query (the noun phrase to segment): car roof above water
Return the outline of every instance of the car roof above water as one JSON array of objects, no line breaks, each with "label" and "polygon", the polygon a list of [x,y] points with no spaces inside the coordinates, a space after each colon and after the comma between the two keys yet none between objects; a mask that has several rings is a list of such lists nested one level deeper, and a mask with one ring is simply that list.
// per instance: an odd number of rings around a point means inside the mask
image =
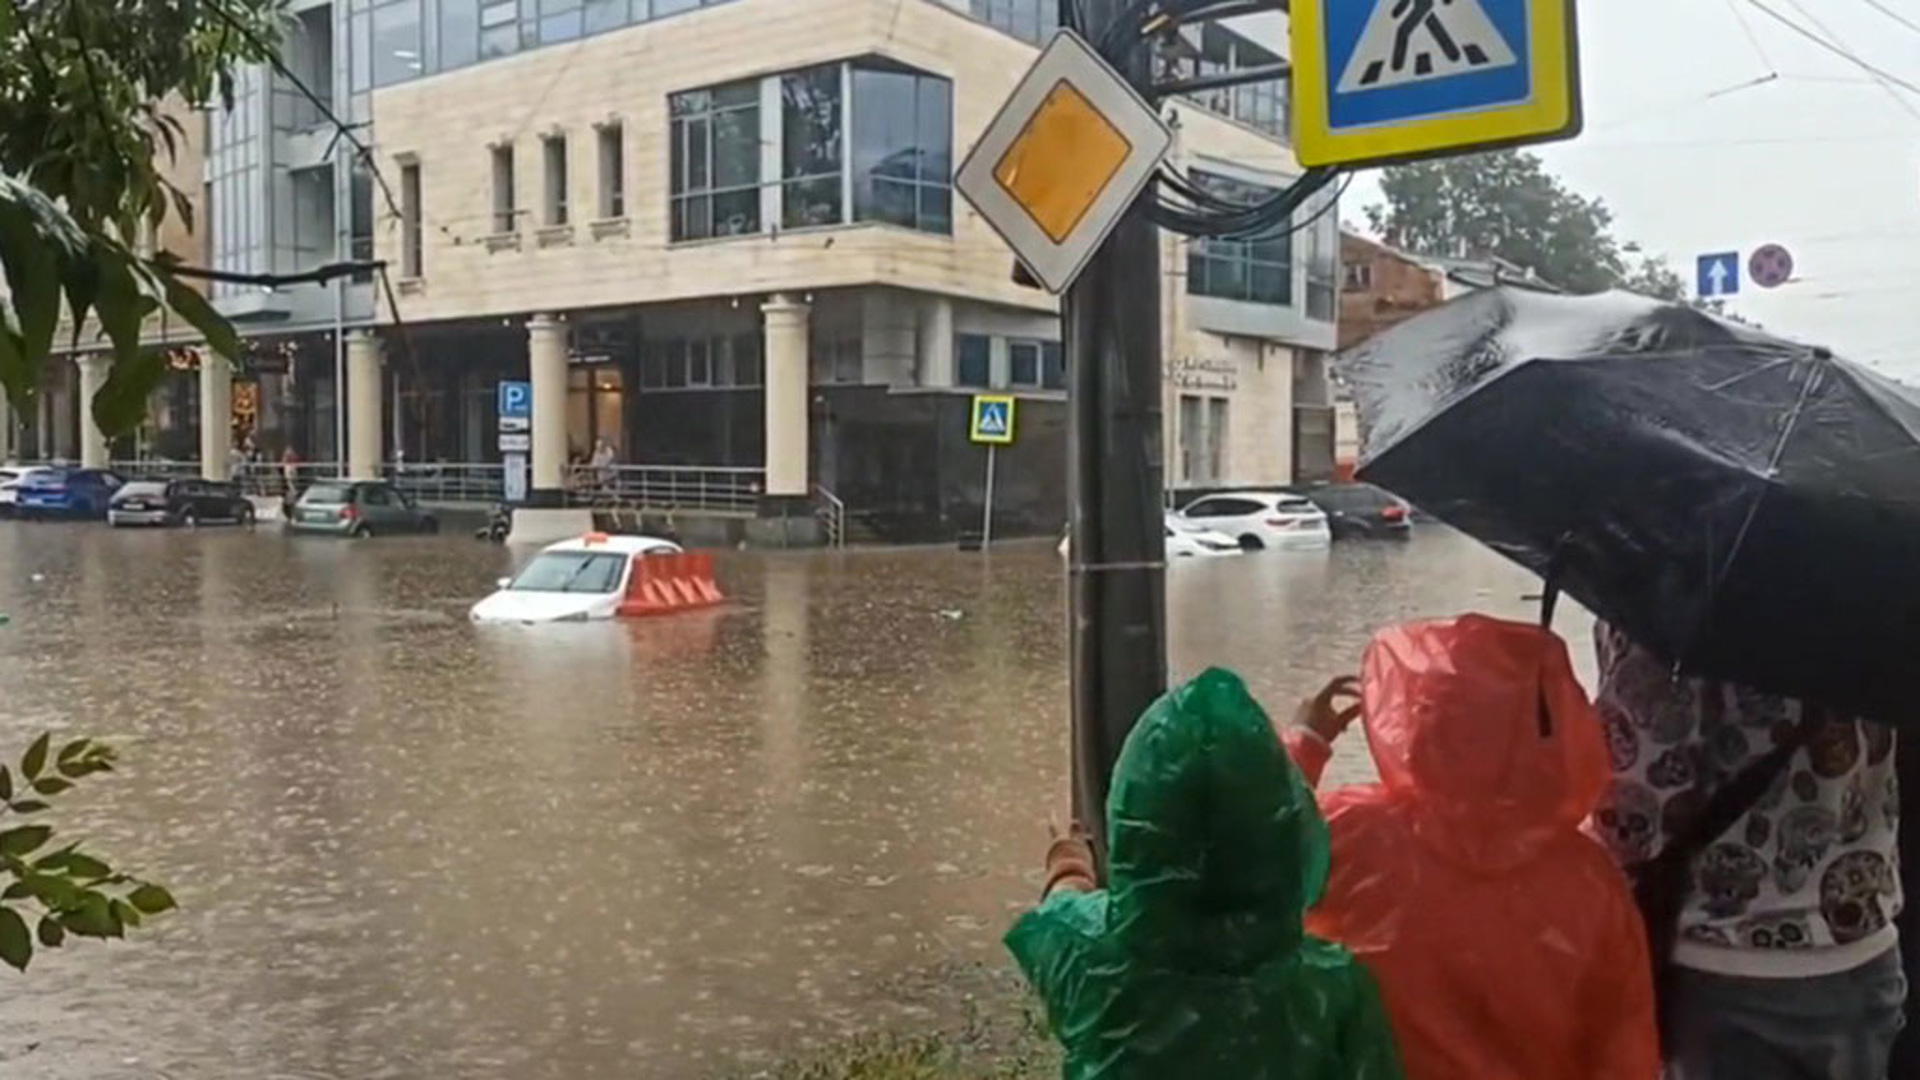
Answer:
[{"label": "car roof above water", "polygon": [[647,536],[590,534],[589,536],[558,542],[543,549],[541,553],[585,552],[636,555],[654,553],[676,553],[681,550],[677,544],[667,540]]}]

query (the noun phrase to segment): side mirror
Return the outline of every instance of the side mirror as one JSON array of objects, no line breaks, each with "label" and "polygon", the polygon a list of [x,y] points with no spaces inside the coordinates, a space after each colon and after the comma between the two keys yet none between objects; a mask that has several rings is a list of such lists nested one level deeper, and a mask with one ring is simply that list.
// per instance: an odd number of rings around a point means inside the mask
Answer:
[{"label": "side mirror", "polygon": [[496,585],[500,589],[505,589],[509,587],[512,581],[511,577],[502,577],[497,579]]}]

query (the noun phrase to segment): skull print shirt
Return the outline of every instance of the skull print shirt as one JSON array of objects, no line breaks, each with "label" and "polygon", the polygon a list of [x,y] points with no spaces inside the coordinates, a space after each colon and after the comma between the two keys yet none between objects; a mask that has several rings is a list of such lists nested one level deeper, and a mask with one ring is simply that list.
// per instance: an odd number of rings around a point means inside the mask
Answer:
[{"label": "skull print shirt", "polygon": [[[1756,806],[1694,859],[1673,960],[1689,968],[1748,977],[1807,977],[1844,971],[1874,958],[1896,943],[1893,921],[1902,904],[1896,852],[1898,801],[1892,728],[1841,715],[1815,716],[1805,744]],[[1715,681],[1675,678],[1670,667],[1603,624],[1597,631],[1601,684],[1596,703],[1604,722],[1615,778],[1589,826],[1625,867],[1655,856],[1717,788],[1792,734],[1813,705]]]}]

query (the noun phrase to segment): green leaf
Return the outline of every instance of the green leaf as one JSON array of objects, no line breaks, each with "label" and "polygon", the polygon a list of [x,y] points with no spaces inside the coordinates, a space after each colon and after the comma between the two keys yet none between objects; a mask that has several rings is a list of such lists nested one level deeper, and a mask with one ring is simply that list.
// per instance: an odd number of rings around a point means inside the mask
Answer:
[{"label": "green leaf", "polygon": [[43,733],[30,747],[21,760],[21,770],[23,777],[29,781],[36,779],[44,768],[50,744],[50,733]]},{"label": "green leaf", "polygon": [[78,852],[71,852],[64,858],[64,869],[74,878],[82,881],[104,879],[113,873],[111,866],[101,860]]},{"label": "green leaf", "polygon": [[9,800],[13,797],[13,783],[11,773],[5,766],[0,766],[0,803]]},{"label": "green leaf", "polygon": [[156,884],[147,883],[142,885],[129,894],[128,901],[139,911],[148,915],[156,915],[175,908],[176,904],[168,890]]},{"label": "green leaf", "polygon": [[23,882],[28,888],[33,896],[51,910],[63,910],[77,906],[83,895],[83,890],[67,878],[49,874],[35,874],[23,878]]},{"label": "green leaf", "polygon": [[40,944],[48,948],[59,948],[63,945],[65,937],[65,930],[53,916],[45,916],[38,922],[37,933]]},{"label": "green leaf", "polygon": [[222,356],[235,361],[240,359],[240,337],[229,321],[218,313],[200,293],[161,267],[156,272],[163,284],[166,304],[205,337],[207,345]]},{"label": "green leaf", "polygon": [[4,892],[0,892],[0,901],[21,900],[33,895],[33,890],[29,881],[21,880],[15,882],[7,887]]},{"label": "green leaf", "polygon": [[91,403],[91,411],[97,425],[110,436],[123,434],[136,428],[146,416],[150,397],[159,387],[169,370],[166,356],[156,350],[128,356],[117,352],[106,381]]},{"label": "green leaf", "polygon": [[73,740],[62,746],[56,756],[57,765],[64,766],[74,762],[83,757],[92,743],[91,739],[81,738]]},{"label": "green leaf", "polygon": [[31,937],[25,922],[18,913],[11,908],[0,905],[0,960],[20,971],[25,971],[31,959],[33,949]]},{"label": "green leaf", "polygon": [[53,796],[60,794],[72,788],[74,784],[70,781],[56,776],[48,776],[34,781],[32,787],[35,792],[42,795]]},{"label": "green leaf", "polygon": [[138,911],[126,901],[121,899],[114,899],[109,902],[114,918],[124,928],[138,928],[141,923],[141,917]]},{"label": "green leaf", "polygon": [[0,266],[4,266],[13,306],[19,322],[23,354],[30,364],[48,355],[60,313],[60,280],[57,251],[50,241],[42,209],[37,201],[0,198]]},{"label": "green leaf", "polygon": [[53,828],[45,825],[27,825],[0,832],[0,854],[22,856],[37,850],[52,836]]},{"label": "green leaf", "polygon": [[80,896],[78,904],[60,913],[60,921],[66,929],[81,936],[97,938],[106,938],[123,936],[122,924],[114,917],[109,899],[98,893],[90,892]]},{"label": "green leaf", "polygon": [[50,806],[46,802],[38,800],[21,800],[16,802],[8,803],[9,807],[13,812],[25,815],[46,811]]}]

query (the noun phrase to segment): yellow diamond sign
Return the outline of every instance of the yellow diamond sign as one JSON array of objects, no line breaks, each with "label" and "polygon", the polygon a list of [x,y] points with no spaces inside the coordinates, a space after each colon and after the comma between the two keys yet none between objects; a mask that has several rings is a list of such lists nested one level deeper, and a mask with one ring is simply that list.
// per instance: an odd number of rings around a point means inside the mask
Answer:
[{"label": "yellow diamond sign", "polygon": [[977,142],[958,171],[955,185],[1043,285],[1057,293],[1067,288],[1138,195],[1169,148],[1172,136],[1153,109],[1077,35],[1065,30],[1056,35]]}]

